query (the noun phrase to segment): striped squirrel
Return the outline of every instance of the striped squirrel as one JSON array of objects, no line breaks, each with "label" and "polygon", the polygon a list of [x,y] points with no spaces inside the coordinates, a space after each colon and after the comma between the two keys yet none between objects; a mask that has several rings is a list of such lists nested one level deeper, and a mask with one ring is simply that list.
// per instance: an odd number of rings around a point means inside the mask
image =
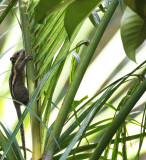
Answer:
[{"label": "striped squirrel", "polygon": [[[27,88],[25,86],[25,65],[28,61],[33,59],[32,56],[29,56],[25,57],[25,50],[23,49],[16,51],[12,57],[11,56],[10,60],[12,64],[12,66],[11,73],[9,79],[9,84],[11,95],[13,99],[18,101],[26,105],[28,104],[29,98],[29,94]],[[26,160],[26,155],[25,140],[24,129],[23,122],[20,128],[22,144],[22,146],[24,153],[24,157]],[[13,101],[15,108],[17,113],[18,119],[19,120],[21,116],[21,113],[20,104],[15,101]]]}]

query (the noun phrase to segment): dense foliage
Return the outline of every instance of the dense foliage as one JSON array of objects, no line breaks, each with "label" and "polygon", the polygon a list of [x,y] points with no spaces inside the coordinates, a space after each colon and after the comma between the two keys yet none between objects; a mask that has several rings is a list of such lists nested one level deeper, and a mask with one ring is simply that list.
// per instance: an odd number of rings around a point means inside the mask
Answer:
[{"label": "dense foliage", "polygon": [[[142,119],[141,123],[130,116],[131,111],[142,96],[146,90],[146,80],[145,78],[146,70],[145,66],[146,60],[134,69],[129,74],[125,75],[107,86],[102,87],[93,97],[86,96],[76,102],[75,97],[76,94],[95,51],[108,24],[118,5],[125,11],[121,21],[121,36],[124,48],[126,54],[131,60],[136,61],[135,54],[137,49],[144,41],[146,37],[146,0],[142,6],[138,0],[134,1],[125,0],[124,2],[128,6],[124,6],[121,0],[92,0],[58,0],[51,0],[35,1],[31,0],[27,2],[20,0],[12,0],[0,16],[0,23],[4,23],[9,12],[16,16],[14,9],[18,2],[20,19],[20,26],[22,30],[23,44],[27,55],[33,55],[33,62],[27,63],[27,79],[30,96],[30,101],[23,114],[20,120],[17,124],[13,132],[1,122],[0,139],[0,155],[1,159],[20,160],[24,159],[17,141],[15,138],[21,124],[29,111],[31,115],[32,147],[32,159],[35,160],[56,160],[75,159],[79,160],[86,159],[92,160],[103,159],[111,159],[115,160],[119,158],[128,159],[128,150],[126,146],[127,142],[132,140],[139,139],[139,146],[135,158],[139,157],[142,144],[145,136],[146,104],[142,104],[143,111],[141,115]],[[63,95],[63,100],[60,106],[52,101],[55,93],[55,89],[61,74],[67,58],[72,53],[70,77],[68,88],[64,95],[61,90],[57,95]],[[83,40],[71,47],[86,18],[89,18],[96,28],[91,43],[87,40]],[[127,124],[133,124],[138,125],[141,129],[141,133],[134,135],[127,134]],[[100,120],[96,119],[98,115],[103,113],[109,107],[114,113],[108,118],[104,117]],[[122,93],[124,90],[124,93],[117,106],[114,106],[115,97],[118,96],[118,92]],[[80,58],[78,54],[83,45],[87,48],[85,53]],[[52,120],[53,111],[57,109],[58,115]],[[0,1],[0,8],[4,2]],[[5,53],[0,55],[1,59]],[[51,125],[47,124],[51,121]],[[141,114],[138,111],[137,115]],[[122,144],[121,149],[119,144]]]}]

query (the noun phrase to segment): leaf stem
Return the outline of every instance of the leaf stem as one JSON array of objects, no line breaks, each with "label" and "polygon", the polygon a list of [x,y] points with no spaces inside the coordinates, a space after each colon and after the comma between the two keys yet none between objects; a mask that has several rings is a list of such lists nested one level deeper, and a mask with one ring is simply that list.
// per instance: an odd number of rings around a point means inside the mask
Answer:
[{"label": "leaf stem", "polygon": [[[19,0],[19,6],[21,21],[22,33],[24,46],[25,46],[26,55],[32,55],[31,41],[30,34],[29,30],[28,17],[26,9],[26,5],[25,1],[21,0]],[[31,121],[32,139],[33,157],[34,160],[39,159],[41,155],[40,140],[40,123],[36,118],[35,116],[31,114]],[[27,79],[29,91],[30,97],[31,97],[36,87],[35,84],[35,73],[34,69],[33,64],[30,60],[27,64]],[[39,115],[39,111],[37,107],[37,101],[35,100],[31,107],[32,110],[38,115]]]},{"label": "leaf stem", "polygon": [[[94,53],[98,44],[99,43],[104,32],[115,10],[118,4],[118,0],[113,0],[105,15],[94,36],[92,40],[91,44],[88,49],[84,56],[81,60],[76,72],[73,80],[69,88],[63,103],[56,120],[54,125],[53,132],[54,136],[55,136],[57,140],[59,137],[65,122],[67,116],[69,112],[73,101],[80,84],[87,68]],[[51,136],[50,136],[43,158],[43,159],[48,160],[52,160],[53,154],[55,147],[56,144],[55,143]]]}]

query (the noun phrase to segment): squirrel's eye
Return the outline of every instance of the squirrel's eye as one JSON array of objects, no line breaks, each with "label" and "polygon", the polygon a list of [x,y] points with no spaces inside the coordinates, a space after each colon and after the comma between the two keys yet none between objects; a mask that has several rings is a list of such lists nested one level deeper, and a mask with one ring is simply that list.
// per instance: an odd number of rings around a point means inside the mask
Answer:
[{"label": "squirrel's eye", "polygon": [[19,53],[21,52],[17,52],[17,55],[21,54]]}]

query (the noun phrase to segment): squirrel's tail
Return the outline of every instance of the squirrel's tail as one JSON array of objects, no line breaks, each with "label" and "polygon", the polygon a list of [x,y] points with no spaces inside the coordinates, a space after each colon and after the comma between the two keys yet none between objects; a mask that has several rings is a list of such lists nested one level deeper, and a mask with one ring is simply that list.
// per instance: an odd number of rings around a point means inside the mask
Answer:
[{"label": "squirrel's tail", "polygon": [[[25,135],[23,122],[20,127],[21,138],[23,151],[24,151],[24,157],[26,160],[26,153],[25,140]],[[21,111],[20,104],[16,103],[15,104],[16,110],[18,118],[18,120],[20,120],[22,113],[21,115]]]}]

